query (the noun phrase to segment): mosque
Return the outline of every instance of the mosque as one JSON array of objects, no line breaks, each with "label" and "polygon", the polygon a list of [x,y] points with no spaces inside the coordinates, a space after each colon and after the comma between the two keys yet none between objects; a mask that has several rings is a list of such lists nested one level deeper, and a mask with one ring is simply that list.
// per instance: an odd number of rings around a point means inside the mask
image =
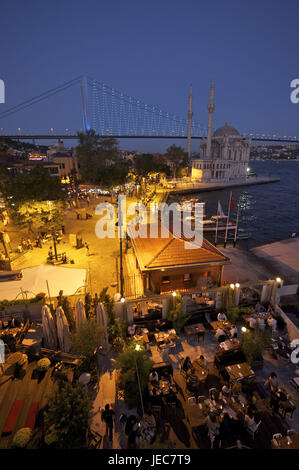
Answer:
[{"label": "mosque", "polygon": [[208,126],[207,137],[201,140],[200,152],[199,156],[191,158],[191,177],[202,182],[226,182],[236,180],[245,179],[246,177],[250,153],[251,137],[243,138],[237,130],[226,122],[225,125],[219,128],[212,134],[212,127],[213,113],[215,108],[214,103],[214,89],[215,87],[213,79],[210,90],[210,99],[208,109]]}]

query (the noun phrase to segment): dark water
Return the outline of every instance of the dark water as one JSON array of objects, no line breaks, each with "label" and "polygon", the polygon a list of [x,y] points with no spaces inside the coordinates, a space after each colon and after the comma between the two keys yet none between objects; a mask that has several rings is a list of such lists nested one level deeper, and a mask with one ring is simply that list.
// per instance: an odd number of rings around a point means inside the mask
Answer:
[{"label": "dark water", "polygon": [[[266,176],[279,177],[281,182],[232,189],[233,196],[235,203],[235,208],[232,212],[232,219],[236,218],[236,212],[237,202],[240,198],[240,218],[239,227],[250,236],[247,243],[242,242],[243,247],[248,248],[289,238],[295,231],[299,237],[299,161],[289,161],[275,162],[269,161],[267,162],[250,162],[250,169],[259,176]],[[206,201],[206,213],[208,217],[216,214],[218,200],[220,200],[222,205],[223,211],[227,213],[228,202],[230,193],[230,188],[225,190],[203,193],[198,194],[199,200]],[[193,197],[189,195],[185,198]]]}]

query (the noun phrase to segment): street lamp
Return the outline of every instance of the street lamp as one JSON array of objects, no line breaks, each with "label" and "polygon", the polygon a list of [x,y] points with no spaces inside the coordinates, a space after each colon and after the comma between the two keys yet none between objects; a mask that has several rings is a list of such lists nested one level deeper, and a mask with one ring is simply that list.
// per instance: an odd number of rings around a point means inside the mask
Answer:
[{"label": "street lamp", "polygon": [[[142,412],[142,417],[144,414],[144,408],[142,394],[140,380],[138,368],[137,363],[137,359],[135,354],[135,364],[137,376],[138,382],[139,391],[141,404]],[[140,344],[136,344],[135,349],[136,352],[138,352],[142,349],[141,348]]]}]

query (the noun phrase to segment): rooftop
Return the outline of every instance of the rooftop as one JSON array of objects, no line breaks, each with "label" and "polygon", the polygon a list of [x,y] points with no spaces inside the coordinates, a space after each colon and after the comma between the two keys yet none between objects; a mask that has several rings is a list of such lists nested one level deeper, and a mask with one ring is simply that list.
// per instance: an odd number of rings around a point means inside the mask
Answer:
[{"label": "rooftop", "polygon": [[[163,227],[165,234],[162,238],[160,226],[158,229],[159,238],[151,238],[151,234],[155,228],[153,224],[147,224],[146,228],[147,238],[138,237],[133,239],[130,232],[130,227],[128,227],[128,233],[131,238],[135,253],[141,270],[149,270],[185,266],[203,266],[213,264],[230,264],[229,258],[227,257],[208,241],[204,238],[202,244],[195,248],[186,248],[187,240],[182,237],[180,238],[175,237],[170,231]],[[142,227],[140,227],[140,233],[142,233]]]}]

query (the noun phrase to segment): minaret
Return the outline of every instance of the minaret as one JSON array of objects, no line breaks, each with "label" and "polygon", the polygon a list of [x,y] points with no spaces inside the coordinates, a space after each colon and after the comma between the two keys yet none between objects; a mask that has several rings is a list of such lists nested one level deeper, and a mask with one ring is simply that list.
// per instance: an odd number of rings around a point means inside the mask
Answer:
[{"label": "minaret", "polygon": [[187,141],[187,150],[189,163],[190,163],[191,157],[191,147],[192,127],[192,120],[193,116],[192,107],[192,85],[190,85],[189,101],[188,108],[188,114],[187,112],[188,122]]},{"label": "minaret", "polygon": [[214,78],[213,76],[210,91],[210,99],[208,109],[209,114],[208,115],[208,123],[207,140],[206,153],[206,157],[208,160],[211,156],[211,144],[212,128],[212,124],[213,112],[215,108],[214,103],[214,89],[215,87],[214,82]]}]

